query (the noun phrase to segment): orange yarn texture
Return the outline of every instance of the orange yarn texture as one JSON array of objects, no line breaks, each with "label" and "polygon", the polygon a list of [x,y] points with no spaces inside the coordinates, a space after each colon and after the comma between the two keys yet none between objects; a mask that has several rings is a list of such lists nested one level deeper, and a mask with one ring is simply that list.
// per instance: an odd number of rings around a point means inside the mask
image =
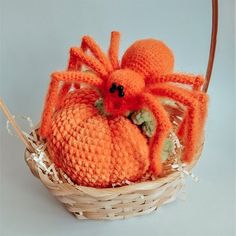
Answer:
[{"label": "orange yarn texture", "polygon": [[[184,145],[182,160],[191,163],[204,126],[207,110],[208,96],[200,90],[205,80],[200,76],[178,73],[174,73],[174,57],[172,52],[163,42],[153,39],[138,40],[127,49],[120,62],[118,57],[120,36],[119,32],[112,32],[108,54],[104,53],[94,40],[88,36],[84,36],[80,47],[71,47],[68,67],[66,71],[53,73],[46,100],[41,122],[40,133],[47,141],[49,151],[54,162],[59,167],[76,183],[83,185],[97,187],[107,187],[126,180],[136,181],[142,177],[148,169],[157,177],[162,173],[161,155],[164,143],[173,128],[169,115],[162,104],[160,98],[165,98],[173,100],[185,107],[185,115],[177,133]],[[137,111],[144,108],[151,112],[156,123],[155,133],[149,142],[135,125],[124,115],[128,112]],[[106,115],[100,114],[94,104],[99,98],[103,100]],[[90,71],[81,70],[85,65]],[[86,88],[81,88],[81,84],[86,84]]]},{"label": "orange yarn texture", "polygon": [[135,181],[141,178],[147,170],[149,166],[149,150],[146,139],[135,125],[132,124],[130,120],[122,116],[114,117],[109,117],[101,116],[98,110],[94,105],[95,101],[98,99],[98,95],[92,89],[81,89],[67,95],[61,106],[63,107],[55,113],[52,125],[52,132],[48,139],[48,149],[55,164],[61,168],[75,182],[87,186],[106,187],[116,183],[121,183],[125,180]]}]

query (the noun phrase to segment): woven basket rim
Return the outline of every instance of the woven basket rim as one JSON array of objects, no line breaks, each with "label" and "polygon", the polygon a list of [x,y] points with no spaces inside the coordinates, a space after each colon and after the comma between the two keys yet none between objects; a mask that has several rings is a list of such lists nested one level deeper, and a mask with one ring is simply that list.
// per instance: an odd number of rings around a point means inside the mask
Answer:
[{"label": "woven basket rim", "polygon": [[[168,159],[165,165],[166,175],[153,180],[151,179],[144,179],[140,182],[131,182],[126,185],[103,188],[84,186],[76,184],[59,168],[53,163],[46,149],[46,145],[38,136],[35,131],[32,131],[32,136],[36,137],[35,148],[34,152],[25,149],[25,160],[34,176],[38,178],[51,193],[54,196],[63,204],[66,209],[79,219],[85,219],[108,220],[121,219],[148,214],[165,204],[174,201],[176,198],[177,194],[183,186],[184,174],[192,175],[190,171],[195,166],[199,159],[201,154],[204,142],[203,138],[199,139],[199,145],[197,146],[193,162],[185,166],[183,170],[175,169],[174,170],[172,165],[176,163],[179,167],[183,166],[181,161],[182,151],[176,152],[172,158]],[[37,161],[41,155],[37,152],[37,148],[42,144],[43,156],[42,161],[46,168],[43,168]],[[38,159],[36,160],[31,157],[36,154]]]},{"label": "woven basket rim", "polygon": [[[73,183],[73,185],[68,182],[64,183],[57,183],[52,180],[48,179],[50,181],[54,184],[56,184],[68,186],[68,185],[72,187],[76,190],[79,190],[88,193],[92,191],[94,192],[101,193],[101,192],[106,193],[111,193],[120,192],[120,194],[122,194],[138,190],[143,190],[157,187],[167,182],[175,180],[181,173],[177,171],[174,171],[168,175],[163,177],[158,178],[154,180],[147,180],[140,182],[132,182],[131,184],[120,186],[102,188],[85,186],[80,185],[76,184]],[[36,163],[31,160],[26,160],[30,153],[26,148],[25,151],[25,160],[27,164],[31,170],[33,174],[43,182],[42,180],[43,178],[46,174],[38,167]],[[193,162],[185,167],[185,170],[190,171],[197,163],[200,157],[204,143],[202,141],[195,156],[195,158]]]}]

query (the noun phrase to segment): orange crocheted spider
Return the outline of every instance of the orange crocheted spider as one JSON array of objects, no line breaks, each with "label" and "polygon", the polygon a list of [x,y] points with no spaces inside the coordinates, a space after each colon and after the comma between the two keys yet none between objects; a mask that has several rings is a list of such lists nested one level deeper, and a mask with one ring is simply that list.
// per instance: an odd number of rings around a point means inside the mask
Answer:
[{"label": "orange crocheted spider", "polygon": [[[160,97],[166,97],[175,101],[186,107],[186,114],[180,127],[178,134],[183,141],[185,147],[183,155],[183,160],[187,162],[191,162],[203,127],[207,109],[207,95],[200,91],[202,85],[204,81],[202,77],[177,73],[173,73],[174,61],[174,57],[171,51],[163,42],[153,39],[146,39],[137,41],[129,47],[122,58],[121,63],[119,63],[118,56],[120,36],[119,32],[112,32],[108,56],[104,53],[92,38],[84,35],[80,49],[76,47],[71,48],[68,71],[56,72],[51,75],[52,79],[50,85],[41,124],[40,133],[46,139],[50,132],[51,128],[53,113],[64,97],[69,91],[72,85],[78,89],[81,82],[97,88],[104,101],[105,111],[113,116],[120,116],[124,114],[128,111],[134,111],[146,108],[151,111],[156,121],[156,128],[155,133],[150,142],[150,165],[151,169],[156,176],[162,173],[161,154],[164,142],[168,135],[172,127],[168,114],[160,101]],[[81,71],[83,65],[87,66],[92,72],[85,72]],[[190,85],[190,88],[178,86],[175,84],[177,83]],[[64,83],[60,90],[60,82]],[[89,48],[90,54],[86,53]]]}]

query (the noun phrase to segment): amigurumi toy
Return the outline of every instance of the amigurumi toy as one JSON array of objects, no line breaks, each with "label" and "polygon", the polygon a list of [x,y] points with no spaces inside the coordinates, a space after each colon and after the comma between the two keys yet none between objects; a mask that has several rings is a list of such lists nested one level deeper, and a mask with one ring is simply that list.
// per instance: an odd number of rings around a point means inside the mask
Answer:
[{"label": "amigurumi toy", "polygon": [[[146,39],[137,41],[128,48],[119,63],[118,57],[120,34],[112,31],[108,54],[107,56],[90,36],[84,36],[80,47],[71,47],[68,67],[66,71],[52,73],[40,129],[40,135],[46,139],[49,153],[53,162],[60,168],[77,184],[96,187],[108,187],[126,180],[137,181],[149,170],[156,177],[160,176],[163,170],[161,156],[165,141],[170,133],[173,125],[167,112],[161,101],[164,97],[170,99],[180,104],[185,108],[185,114],[178,130],[177,134],[184,146],[182,161],[192,162],[198,142],[201,136],[207,111],[207,95],[201,90],[204,80],[201,76],[196,76],[173,72],[174,64],[174,57],[172,52],[163,42],[153,39]],[[135,112],[145,109],[151,113],[155,122],[155,129],[154,133],[149,141],[137,126],[126,116],[130,112]],[[103,101],[105,113],[101,113],[96,105],[99,98]],[[179,84],[185,84],[182,88]],[[84,70],[85,65],[88,70]]]}]

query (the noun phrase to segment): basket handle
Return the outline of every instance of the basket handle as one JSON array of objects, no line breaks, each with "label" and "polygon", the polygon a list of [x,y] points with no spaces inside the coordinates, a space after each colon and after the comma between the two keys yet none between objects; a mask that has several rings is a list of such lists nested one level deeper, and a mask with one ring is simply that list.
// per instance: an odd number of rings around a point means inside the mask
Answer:
[{"label": "basket handle", "polygon": [[14,129],[16,133],[20,139],[25,145],[27,149],[31,152],[34,152],[34,149],[30,143],[21,130],[13,117],[10,112],[8,108],[0,97],[0,107],[8,120],[9,120],[10,123]]},{"label": "basket handle", "polygon": [[216,45],[217,40],[218,24],[218,0],[212,0],[212,24],[211,39],[209,55],[207,68],[205,77],[205,81],[202,90],[203,92],[207,92],[209,85],[211,77],[214,62]]}]

